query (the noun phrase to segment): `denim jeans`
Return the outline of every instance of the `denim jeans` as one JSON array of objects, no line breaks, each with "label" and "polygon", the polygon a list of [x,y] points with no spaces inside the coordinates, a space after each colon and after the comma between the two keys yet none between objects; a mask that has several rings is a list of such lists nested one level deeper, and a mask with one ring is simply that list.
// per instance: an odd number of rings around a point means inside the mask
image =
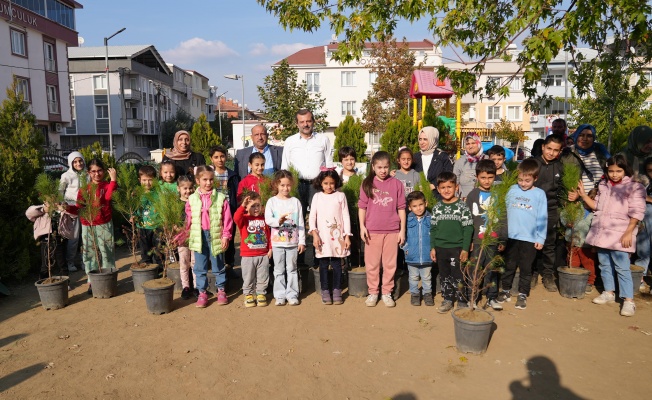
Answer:
[{"label": "denim jeans", "polygon": [[432,263],[419,265],[420,264],[408,264],[409,282],[409,290],[411,294],[415,295],[419,295],[419,289],[418,287],[419,279],[421,279],[422,289],[423,294],[432,293],[432,278],[431,273],[432,267]]},{"label": "denim jeans", "polygon": [[209,230],[202,230],[202,252],[194,252],[195,258],[195,263],[193,267],[193,270],[196,276],[196,282],[195,286],[200,292],[204,293],[208,288],[207,274],[210,262],[216,281],[216,290],[224,290],[226,281],[226,271],[223,256],[223,254],[220,254],[216,257],[211,254],[211,245],[210,247],[211,238]]},{"label": "denim jeans", "polygon": [[643,222],[644,222],[645,227],[638,231],[636,242],[637,261],[635,261],[635,265],[643,267],[645,270],[644,275],[647,274],[647,271],[651,256],[652,238],[651,232],[652,230],[652,204],[646,204],[646,209]]},{"label": "denim jeans", "polygon": [[[298,247],[273,247],[274,271],[274,280],[273,291],[275,299],[297,299],[299,294],[299,284],[297,264],[298,251]],[[287,282],[285,276],[287,274]]]},{"label": "denim jeans", "polygon": [[619,297],[624,298],[634,298],[633,287],[630,265],[629,253],[618,251],[598,248],[598,258],[601,275],[605,291],[615,291],[615,286],[614,275],[617,274],[619,287]]}]

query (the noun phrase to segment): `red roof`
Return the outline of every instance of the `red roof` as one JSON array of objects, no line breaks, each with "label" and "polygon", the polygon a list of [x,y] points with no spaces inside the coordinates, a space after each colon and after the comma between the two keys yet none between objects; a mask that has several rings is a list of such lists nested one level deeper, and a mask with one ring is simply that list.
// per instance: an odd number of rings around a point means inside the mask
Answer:
[{"label": "red roof", "polygon": [[410,97],[415,98],[419,96],[425,96],[432,99],[440,99],[452,97],[454,93],[449,80],[447,77],[443,82],[438,79],[434,71],[416,70],[413,72],[410,89]]}]

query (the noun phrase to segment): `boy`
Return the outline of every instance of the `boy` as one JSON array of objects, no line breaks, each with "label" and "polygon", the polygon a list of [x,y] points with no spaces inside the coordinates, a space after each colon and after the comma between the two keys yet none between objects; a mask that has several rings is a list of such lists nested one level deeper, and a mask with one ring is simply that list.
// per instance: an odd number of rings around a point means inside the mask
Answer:
[{"label": "boy", "polygon": [[[542,153],[534,158],[539,164],[540,170],[538,178],[535,183],[535,186],[543,190],[547,199],[547,213],[548,217],[546,238],[542,249],[537,255],[537,260],[536,269],[542,276],[544,287],[551,292],[556,292],[557,288],[554,278],[554,273],[556,265],[556,251],[557,239],[559,231],[559,204],[561,184],[561,178],[563,171],[563,166],[558,157],[561,151],[564,141],[563,135],[557,134],[551,134],[545,138],[542,147]],[[537,280],[536,273],[533,273],[533,285],[536,285]]]},{"label": "boy", "polygon": [[[225,195],[233,214],[238,207],[237,198],[237,189],[240,182],[240,178],[237,173],[226,166],[226,162],[228,153],[225,147],[218,145],[211,148],[209,152],[211,161],[215,171],[215,175],[216,189]],[[224,259],[228,275],[233,278],[233,269],[235,254],[235,246],[229,246],[224,253]],[[235,224],[232,224],[232,237],[235,237]]]},{"label": "boy", "polygon": [[[471,258],[477,260],[479,255],[482,243],[482,239],[488,224],[485,206],[491,201],[491,189],[496,178],[497,164],[491,160],[480,160],[476,166],[476,174],[478,182],[478,186],[471,191],[466,199],[466,203],[471,212],[473,219],[474,230],[472,254]],[[502,305],[496,300],[498,293],[498,272],[489,270],[486,273],[483,286],[486,288],[487,306],[495,310],[503,310]],[[504,221],[500,221],[496,232],[499,241],[497,245],[489,246],[484,249],[479,266],[484,269],[488,267],[490,263],[496,254],[503,251],[506,232],[504,225]]]},{"label": "boy", "polygon": [[411,295],[411,305],[416,306],[420,306],[421,300],[418,285],[420,277],[422,287],[424,304],[427,306],[434,306],[434,300],[432,290],[432,280],[431,276],[432,264],[430,257],[430,239],[431,219],[432,215],[427,210],[427,202],[424,194],[420,191],[414,191],[408,195],[406,201],[410,212],[407,217],[407,235],[405,244],[402,248],[405,253],[405,261],[407,264],[409,276],[409,288]]},{"label": "boy", "polygon": [[452,172],[447,171],[439,174],[437,178],[437,190],[442,200],[433,207],[431,222],[430,241],[431,250],[430,255],[433,262],[438,262],[442,286],[443,302],[437,311],[444,314],[453,308],[453,300],[456,295],[458,302],[458,307],[467,307],[467,300],[463,296],[463,292],[459,289],[463,284],[462,264],[467,262],[473,233],[473,222],[471,214],[465,203],[455,195],[459,188],[456,175]]},{"label": "boy", "polygon": [[139,243],[141,250],[141,263],[150,264],[154,262],[160,265],[161,263],[156,250],[158,242],[155,232],[156,225],[155,222],[155,211],[150,200],[153,193],[150,193],[157,175],[154,167],[147,165],[140,167],[138,171],[140,184],[144,189],[144,193],[141,199],[141,206],[137,212],[136,225],[139,230]]},{"label": "boy", "polygon": [[345,184],[347,183],[350,177],[357,174],[356,162],[357,156],[355,151],[352,147],[346,146],[339,149],[338,154],[340,162],[342,165],[342,170],[340,171],[340,175],[342,179],[342,183]]},{"label": "boy", "polygon": [[[243,293],[245,297],[245,307],[267,306],[266,291],[269,281],[269,261],[272,255],[270,236],[270,228],[265,223],[265,218],[262,211],[261,198],[258,193],[251,192],[243,200],[242,205],[235,213],[234,220],[240,231],[241,242],[240,249],[242,258],[241,265],[243,284]],[[254,301],[254,282],[256,286],[256,298]]]},{"label": "boy", "polygon": [[511,301],[510,292],[517,266],[521,269],[518,287],[519,294],[515,307],[519,309],[525,309],[527,296],[529,296],[532,271],[532,265],[536,256],[536,251],[541,249],[546,238],[547,222],[547,202],[545,193],[541,189],[533,186],[539,174],[540,167],[538,162],[531,158],[523,161],[518,167],[518,183],[511,187],[506,197],[508,232],[507,252],[505,270],[502,277],[502,292],[498,295],[497,302]]},{"label": "boy", "polygon": [[487,155],[492,162],[494,162],[496,170],[494,182],[498,182],[502,181],[502,176],[507,170],[504,165],[506,158],[505,151],[503,147],[498,145],[494,145],[487,151]]}]

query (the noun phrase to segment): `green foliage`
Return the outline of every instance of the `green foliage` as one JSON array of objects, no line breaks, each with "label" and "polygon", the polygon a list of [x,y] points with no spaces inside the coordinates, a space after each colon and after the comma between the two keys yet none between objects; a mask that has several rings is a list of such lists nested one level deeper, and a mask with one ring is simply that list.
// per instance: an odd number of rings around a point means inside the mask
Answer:
[{"label": "green foliage", "polygon": [[[85,174],[80,177],[80,192],[81,198],[78,202],[79,206],[80,206],[78,214],[79,216],[87,221],[94,221],[99,215],[101,211],[101,202],[97,195],[98,193],[98,184],[88,180],[88,176]],[[97,241],[96,226],[92,224],[89,228],[91,231],[91,244],[84,243],[84,246],[90,245],[95,257],[98,262],[99,271],[101,274],[103,261],[100,256],[99,247]]]},{"label": "green foliage", "polygon": [[358,119],[356,122],[352,116],[348,115],[346,117],[335,130],[335,140],[334,147],[335,151],[334,156],[334,161],[341,161],[339,159],[338,150],[343,147],[348,146],[353,148],[357,155],[357,162],[364,162],[368,159],[365,155],[367,144],[365,140],[365,133]]},{"label": "green foliage", "polygon": [[54,205],[64,201],[63,196],[59,190],[59,179],[54,179],[47,173],[43,172],[37,176],[34,188],[40,200],[44,203],[48,203],[53,206],[50,209],[50,214],[55,211]]},{"label": "green foliage", "polygon": [[300,177],[299,175],[299,171],[291,165],[290,165],[288,169],[291,174],[292,174],[294,183],[290,192],[290,196],[292,197],[299,198],[299,194],[298,187]]},{"label": "green foliage", "polygon": [[[271,184],[272,182],[272,176],[264,176],[263,180],[259,184],[259,193],[261,197],[261,205],[265,205],[270,198],[273,197]],[[242,199],[247,196],[246,189],[241,196]]]},{"label": "green foliage", "polygon": [[104,163],[107,168],[116,168],[116,161],[115,157],[108,152],[103,151],[100,142],[94,142],[93,144],[83,148],[79,150],[82,154],[87,165],[94,158],[100,159]]},{"label": "green foliage", "polygon": [[161,131],[162,133],[162,143],[164,148],[173,148],[173,141],[175,133],[180,130],[191,131],[195,121],[190,114],[182,108],[178,108],[177,113],[172,117],[162,123]]},{"label": "green foliage", "polygon": [[138,242],[138,229],[136,229],[136,214],[142,203],[142,197],[144,194],[144,189],[140,184],[136,166],[132,164],[123,163],[118,165],[117,174],[118,190],[114,192],[112,197],[114,209],[119,212],[130,225],[130,231],[124,230],[135,263],[138,262],[136,256],[136,249]]},{"label": "green foliage", "polygon": [[191,131],[190,136],[193,151],[203,154],[206,161],[210,166],[210,156],[209,152],[211,147],[220,144],[220,139],[214,132],[207,121],[206,116],[202,113],[199,118],[194,124]]},{"label": "green foliage", "polygon": [[581,168],[575,164],[564,164],[561,180],[563,190],[562,193],[562,208],[560,212],[560,217],[563,226],[561,227],[562,235],[567,227],[571,229],[570,239],[570,243],[567,243],[569,252],[568,259],[568,265],[570,265],[570,260],[572,260],[573,248],[579,239],[575,233],[574,226],[584,218],[584,207],[582,202],[578,200],[573,202],[567,201],[568,194],[576,190],[581,179]]},{"label": "green foliage", "polygon": [[[352,227],[358,227],[358,202],[360,193],[360,189],[363,181],[363,175],[354,175],[350,176],[348,182],[342,187],[342,191],[346,197],[351,221]],[[352,233],[353,231],[355,235],[356,230],[352,228]]]},{"label": "green foliage", "polygon": [[[220,139],[220,142],[227,147],[232,147],[228,144],[233,144],[233,126],[232,121],[236,120],[236,118],[218,118],[216,114],[216,118],[212,121],[208,122],[211,128]],[[220,124],[221,126],[221,131],[222,135],[220,136]]]},{"label": "green foliage", "polygon": [[420,181],[415,185],[414,190],[417,190],[423,192],[426,199],[428,211],[431,211],[434,206],[438,201],[431,188],[430,187],[430,182],[428,181],[424,172],[420,172]]},{"label": "green foliage", "polygon": [[162,187],[157,191],[150,191],[148,194],[153,207],[156,211],[154,220],[160,232],[162,239],[160,251],[164,256],[164,265],[163,278],[166,278],[167,269],[170,259],[170,255],[177,247],[175,236],[182,227],[182,214],[184,210],[184,203],[179,200],[179,196],[177,192],[168,188]]},{"label": "green foliage", "polygon": [[582,173],[581,169],[578,165],[571,163],[563,163],[563,169],[561,179],[562,186],[564,190],[564,197],[567,197],[568,194],[576,189],[577,189]]},{"label": "green foliage", "polygon": [[411,120],[406,111],[404,109],[397,120],[390,121],[385,132],[380,138],[381,150],[387,151],[394,158],[399,148],[403,146],[407,146],[415,153],[418,149],[418,129],[413,125]]},{"label": "green foliage", "polygon": [[264,78],[263,86],[257,86],[258,92],[266,114],[269,121],[279,123],[278,127],[270,130],[270,135],[283,140],[299,131],[296,122],[296,115],[297,111],[304,108],[312,111],[315,121],[314,131],[323,132],[328,128],[327,115],[323,110],[325,102],[319,93],[309,93],[305,80],[298,83],[298,73],[290,67],[285,58],[278,66],[274,68],[273,73]]},{"label": "green foliage", "polygon": [[507,141],[511,144],[516,142],[516,148],[514,154],[514,160],[517,160],[518,151],[520,144],[528,138],[523,131],[521,126],[517,127],[514,123],[510,122],[505,118],[502,118],[499,122],[494,125],[494,131],[496,135],[496,138]]}]

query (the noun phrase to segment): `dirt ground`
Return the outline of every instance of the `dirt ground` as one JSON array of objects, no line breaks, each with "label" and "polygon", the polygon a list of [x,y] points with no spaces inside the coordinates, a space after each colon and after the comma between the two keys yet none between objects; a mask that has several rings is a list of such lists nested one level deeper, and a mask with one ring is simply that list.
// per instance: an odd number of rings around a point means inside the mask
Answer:
[{"label": "dirt ground", "polygon": [[632,319],[618,316],[619,304],[597,306],[589,301],[597,292],[581,300],[566,299],[539,286],[533,290],[526,310],[514,310],[514,302],[507,303],[504,312],[494,312],[496,327],[485,355],[475,356],[456,352],[452,316],[437,314],[434,307],[411,307],[408,295],[402,294],[393,310],[381,305],[367,309],[362,298],[348,297],[342,306],[323,306],[311,287],[298,307],[244,308],[242,295],[237,287],[230,290],[230,305],[217,307],[213,297],[207,309],[196,309],[193,300],[184,301],[175,293],[175,311],[166,315],[148,315],[143,295],[134,293],[126,255],[121,252],[118,296],[110,299],[94,299],[87,295],[83,273],[73,273],[69,305],[58,311],[45,311],[40,305],[36,289],[32,284],[11,288],[14,295],[0,299],[0,398],[9,399],[132,399],[256,398],[261,399],[480,399],[635,399],[650,395],[652,384],[648,377],[652,364],[652,295],[637,295],[637,314]]}]

